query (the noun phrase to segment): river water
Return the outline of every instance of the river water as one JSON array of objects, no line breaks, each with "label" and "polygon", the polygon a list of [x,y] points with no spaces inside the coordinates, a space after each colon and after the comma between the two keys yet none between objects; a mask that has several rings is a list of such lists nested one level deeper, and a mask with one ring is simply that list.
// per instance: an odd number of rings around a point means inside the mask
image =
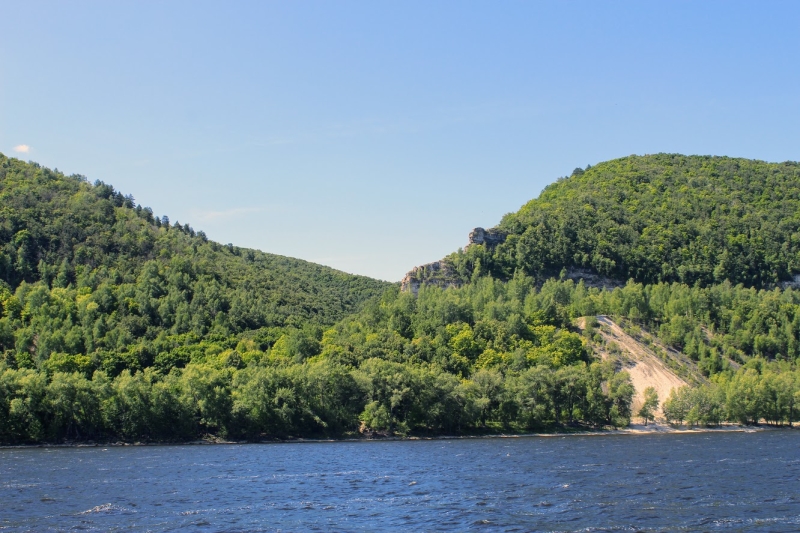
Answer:
[{"label": "river water", "polygon": [[464,531],[800,531],[800,430],[747,433],[583,436],[415,441],[83,448],[0,449],[0,531]]}]

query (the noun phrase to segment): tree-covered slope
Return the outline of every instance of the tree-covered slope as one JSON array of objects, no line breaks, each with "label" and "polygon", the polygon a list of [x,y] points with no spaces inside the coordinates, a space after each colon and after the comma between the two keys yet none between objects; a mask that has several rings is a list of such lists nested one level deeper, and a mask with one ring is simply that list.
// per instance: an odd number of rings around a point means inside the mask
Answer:
[{"label": "tree-covered slope", "polygon": [[[609,315],[681,376],[680,360],[703,374],[698,387],[673,390],[661,400],[666,419],[693,424],[717,424],[721,421],[791,423],[800,417],[800,290],[774,285],[798,272],[800,190],[797,163],[773,164],[735,159],[659,155],[610,161],[558,181],[491,232],[474,232],[473,244],[429,268],[415,269],[418,292],[306,263],[214,243],[189,228],[157,218],[111,188],[10,159],[0,159],[0,305],[0,443],[52,442],[85,439],[178,441],[208,436],[257,440],[274,437],[388,433],[432,435],[627,425],[631,419],[634,387],[622,364],[628,357],[593,316]],[[623,283],[589,283],[588,269]]]},{"label": "tree-covered slope", "polygon": [[160,353],[177,344],[195,344],[210,336],[221,338],[261,329],[263,338],[276,337],[263,328],[296,327],[331,324],[360,308],[364,301],[381,293],[390,284],[303,261],[212,242],[188,226],[155,217],[150,209],[136,205],[132,196],[125,196],[102,182],[89,183],[81,176],[70,176],[0,154],[0,302],[3,314],[0,324],[0,349],[13,365],[40,366],[56,354],[68,369],[88,366],[117,372],[123,368],[142,368],[152,365]]},{"label": "tree-covered slope", "polygon": [[707,285],[727,280],[747,286],[766,287],[792,278],[800,269],[800,164],[795,162],[771,163],[737,158],[662,154],[643,156],[632,156],[602,163],[584,170],[576,169],[570,177],[559,179],[517,212],[506,215],[497,228],[508,235],[504,243],[491,250],[478,245],[448,258],[465,281],[471,278],[475,270],[508,280],[517,269],[540,278],[558,274],[565,267],[589,268],[597,274],[623,281],[630,279],[646,283],[679,281],[683,283]]}]

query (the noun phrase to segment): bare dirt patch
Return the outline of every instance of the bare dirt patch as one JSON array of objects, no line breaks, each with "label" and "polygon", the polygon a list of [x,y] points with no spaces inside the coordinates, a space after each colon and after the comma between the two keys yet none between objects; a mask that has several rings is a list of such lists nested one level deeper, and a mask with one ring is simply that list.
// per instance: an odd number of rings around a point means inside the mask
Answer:
[{"label": "bare dirt patch", "polygon": [[[668,398],[671,390],[704,380],[701,375],[686,356],[660,345],[655,338],[642,331],[638,339],[633,337],[608,316],[595,316],[598,326],[595,331],[600,337],[600,341],[591,341],[592,347],[604,359],[611,359],[617,361],[622,369],[629,373],[636,392],[633,401],[633,412],[636,413],[643,403],[644,390],[649,387],[654,387],[658,395],[660,405],[656,413],[657,418],[662,416],[661,404]],[[674,366],[683,370],[684,376],[680,376],[666,364],[665,359]],[[580,319],[577,324],[579,328],[585,329],[587,319]]]}]

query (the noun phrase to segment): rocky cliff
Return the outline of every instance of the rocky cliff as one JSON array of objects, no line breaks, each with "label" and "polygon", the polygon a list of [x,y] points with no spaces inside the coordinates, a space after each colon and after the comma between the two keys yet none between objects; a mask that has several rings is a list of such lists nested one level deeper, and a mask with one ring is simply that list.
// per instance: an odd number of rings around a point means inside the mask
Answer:
[{"label": "rocky cliff", "polygon": [[431,285],[443,287],[459,287],[462,283],[449,263],[445,260],[441,260],[435,262],[415,267],[405,275],[401,282],[401,291],[407,292],[410,291],[416,296],[419,290],[422,285]]},{"label": "rocky cliff", "polygon": [[493,248],[497,245],[505,241],[506,234],[500,230],[493,228],[486,230],[483,228],[477,227],[469,235],[469,242],[465,248],[474,245],[485,245],[490,248]]},{"label": "rocky cliff", "polygon": [[[411,291],[416,296],[422,285],[431,285],[444,288],[461,286],[464,282],[448,259],[444,258],[438,261],[415,267],[405,275],[401,282],[401,290],[405,292]],[[565,267],[561,274],[562,279],[570,279],[577,283],[581,281],[588,287],[611,289],[624,286],[623,282],[600,275],[588,268],[570,267]],[[491,249],[505,241],[506,233],[496,228],[485,229],[478,227],[470,232],[465,250],[472,246],[484,246]],[[786,282],[792,286],[800,286],[800,275],[794,282]]]},{"label": "rocky cliff", "polygon": [[[411,291],[415,296],[422,285],[432,285],[445,288],[461,286],[463,282],[446,258],[431,263],[416,267],[407,273],[401,281],[401,291]],[[478,227],[469,232],[468,242],[465,248],[477,245],[492,248],[505,241],[506,234],[500,230],[495,228],[486,229]]]}]

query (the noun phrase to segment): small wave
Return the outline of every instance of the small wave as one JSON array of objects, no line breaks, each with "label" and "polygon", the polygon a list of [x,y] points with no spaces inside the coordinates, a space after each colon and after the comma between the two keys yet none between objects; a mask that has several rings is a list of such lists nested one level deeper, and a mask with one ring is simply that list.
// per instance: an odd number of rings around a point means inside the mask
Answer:
[{"label": "small wave", "polygon": [[99,513],[134,513],[135,511],[127,508],[109,503],[100,505],[96,506],[88,510],[87,510],[77,514],[81,515],[85,515]]}]

